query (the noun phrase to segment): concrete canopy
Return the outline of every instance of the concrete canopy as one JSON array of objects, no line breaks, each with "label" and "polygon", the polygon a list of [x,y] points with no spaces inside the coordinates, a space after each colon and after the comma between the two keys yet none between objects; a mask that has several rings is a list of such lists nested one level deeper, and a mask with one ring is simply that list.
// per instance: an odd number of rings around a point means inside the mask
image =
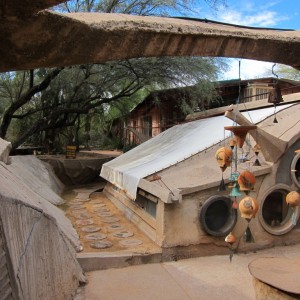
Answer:
[{"label": "concrete canopy", "polygon": [[171,18],[149,17],[144,17],[128,15],[93,13],[80,13],[60,14],[45,9],[64,1],[59,0],[5,1],[1,0],[0,11],[2,22],[0,29],[1,44],[0,51],[1,58],[0,71],[31,69],[41,67],[50,67],[94,63],[140,57],[171,56],[210,56],[246,58],[281,63],[300,69],[300,31],[287,31],[246,28],[237,26]]}]

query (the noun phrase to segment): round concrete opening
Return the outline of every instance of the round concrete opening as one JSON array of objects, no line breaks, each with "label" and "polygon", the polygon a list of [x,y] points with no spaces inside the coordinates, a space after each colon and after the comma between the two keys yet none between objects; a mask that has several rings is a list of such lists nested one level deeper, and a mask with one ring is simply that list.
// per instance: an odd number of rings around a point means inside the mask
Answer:
[{"label": "round concrete opening", "polygon": [[274,235],[282,235],[290,231],[294,228],[296,224],[292,220],[293,213],[296,214],[294,217],[297,221],[299,217],[299,208],[292,208],[288,206],[285,200],[286,196],[290,191],[289,186],[285,187],[281,185],[277,185],[267,192],[261,203],[261,207],[259,211],[259,219],[262,226],[266,231]]},{"label": "round concrete opening", "polygon": [[237,211],[232,208],[232,200],[227,197],[217,195],[209,198],[203,205],[200,212],[200,221],[203,228],[208,234],[215,236],[225,236],[232,230],[236,223],[237,219]]}]

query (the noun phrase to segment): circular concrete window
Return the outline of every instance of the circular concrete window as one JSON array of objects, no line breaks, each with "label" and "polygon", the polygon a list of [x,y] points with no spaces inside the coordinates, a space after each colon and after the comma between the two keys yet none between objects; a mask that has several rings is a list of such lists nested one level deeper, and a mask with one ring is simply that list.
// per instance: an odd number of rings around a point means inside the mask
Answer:
[{"label": "circular concrete window", "polygon": [[293,158],[291,165],[291,176],[293,181],[298,188],[300,188],[300,153]]},{"label": "circular concrete window", "polygon": [[212,196],[205,202],[201,209],[200,214],[200,221],[204,230],[209,234],[215,236],[225,236],[232,230],[236,223],[237,219],[237,211],[232,208],[232,202],[230,198],[222,196]]},{"label": "circular concrete window", "polygon": [[[282,235],[292,230],[295,225],[292,220],[293,209],[289,206],[287,204],[285,200],[286,196],[290,191],[288,187],[284,187],[280,185],[269,191],[266,195],[261,203],[261,206],[259,212],[259,216],[260,222],[264,229],[268,232],[274,235]],[[298,220],[299,214],[299,210],[297,207],[295,211]]]}]

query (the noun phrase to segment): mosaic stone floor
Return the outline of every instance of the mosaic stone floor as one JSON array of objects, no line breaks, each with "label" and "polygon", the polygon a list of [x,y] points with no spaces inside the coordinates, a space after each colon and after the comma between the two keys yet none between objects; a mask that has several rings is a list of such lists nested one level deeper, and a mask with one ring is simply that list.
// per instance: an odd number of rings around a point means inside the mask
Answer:
[{"label": "mosaic stone floor", "polygon": [[95,191],[95,187],[83,187],[81,188],[76,188],[68,192],[65,198],[66,202],[65,209],[66,216],[70,219],[74,227],[78,232],[83,250],[83,252],[101,252],[129,251],[143,253],[150,253],[159,251],[159,247],[156,245],[147,237],[132,223],[126,218],[123,214],[103,193],[100,189]]}]

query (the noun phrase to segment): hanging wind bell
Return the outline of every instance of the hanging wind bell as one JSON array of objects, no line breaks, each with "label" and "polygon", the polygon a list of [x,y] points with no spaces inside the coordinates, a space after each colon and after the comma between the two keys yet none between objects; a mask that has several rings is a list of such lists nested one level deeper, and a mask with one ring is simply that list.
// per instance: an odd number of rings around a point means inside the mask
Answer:
[{"label": "hanging wind bell", "polygon": [[256,182],[256,179],[252,172],[246,170],[241,173],[238,178],[238,183],[241,191],[244,191],[247,196],[249,192],[254,189],[254,186]]},{"label": "hanging wind bell", "polygon": [[252,197],[248,196],[247,196],[241,200],[239,204],[239,208],[241,215],[241,217],[246,219],[248,223],[247,226],[244,236],[244,241],[248,243],[250,242],[254,242],[254,239],[250,229],[250,222],[253,217],[254,219],[259,207],[256,199]]},{"label": "hanging wind bell", "polygon": [[229,250],[230,256],[229,254],[230,264],[231,262],[233,257],[234,251],[233,247],[232,249],[234,242],[235,244],[236,239],[234,235],[233,235],[231,231],[225,238],[225,242],[229,244]]},{"label": "hanging wind bell", "polygon": [[231,138],[229,142],[230,148],[233,150],[236,145],[236,139],[235,138]]},{"label": "hanging wind bell", "polygon": [[231,193],[229,195],[232,199],[233,197],[232,203],[232,207],[233,209],[237,209],[238,207],[237,197],[239,197],[243,194],[241,194],[237,180],[239,176],[239,173],[237,172],[231,174],[229,179],[231,183],[228,187],[232,188]]},{"label": "hanging wind bell", "polygon": [[258,157],[260,150],[261,149],[259,144],[256,144],[253,148],[253,150],[256,156],[255,163],[254,161],[253,166],[261,166],[261,164],[258,158]]},{"label": "hanging wind bell", "polygon": [[232,157],[232,150],[228,148],[224,147],[222,147],[216,151],[215,157],[217,161],[222,172],[222,177],[219,188],[219,191],[224,191],[226,190],[225,181],[224,183],[223,173],[226,169],[228,167],[231,165]]},{"label": "hanging wind bell", "polygon": [[281,91],[278,85],[278,75],[274,73],[274,68],[276,64],[275,63],[272,67],[272,73],[276,78],[277,79],[273,79],[273,88],[269,93],[268,98],[268,102],[274,104],[274,118],[273,123],[278,123],[278,121],[276,117],[276,105],[283,101],[282,94],[281,96]]}]

